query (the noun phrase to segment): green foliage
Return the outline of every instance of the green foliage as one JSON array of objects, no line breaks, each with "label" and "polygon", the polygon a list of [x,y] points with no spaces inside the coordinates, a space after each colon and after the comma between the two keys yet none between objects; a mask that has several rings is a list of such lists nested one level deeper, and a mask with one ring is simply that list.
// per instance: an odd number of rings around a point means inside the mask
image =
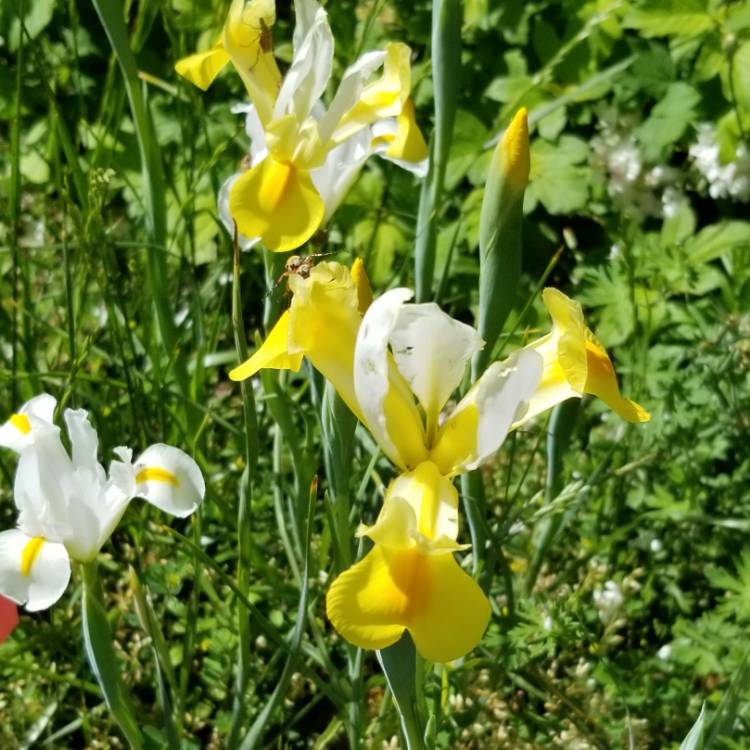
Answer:
[{"label": "green foliage", "polygon": [[[445,308],[467,322],[476,319],[479,221],[489,156],[497,136],[519,106],[528,106],[532,128],[532,181],[526,194],[520,293],[498,345],[505,352],[548,329],[546,313],[532,293],[544,275],[584,304],[588,323],[612,353],[623,391],[653,413],[648,426],[628,427],[596,401],[584,402],[560,469],[560,491],[545,499],[545,421],[524,426],[482,472],[487,502],[493,621],[479,648],[458,664],[424,667],[427,738],[437,748],[625,747],[678,749],[700,712],[704,746],[749,749],[750,697],[747,630],[750,617],[750,225],[742,182],[750,141],[750,2],[710,0],[470,1],[451,34],[461,43],[461,80],[436,227],[435,287]],[[107,457],[117,445],[170,441],[192,451],[208,478],[209,496],[199,516],[168,528],[153,510],[133,504],[99,562],[115,660],[146,747],[165,747],[174,733],[181,748],[222,748],[235,727],[241,739],[255,725],[265,747],[381,747],[399,733],[399,718],[375,657],[342,644],[324,617],[326,585],[355,550],[358,521],[371,520],[390,469],[363,431],[335,421],[340,408],[305,371],[254,382],[259,449],[248,455],[243,400],[226,375],[237,359],[231,313],[232,247],[216,213],[215,195],[248,150],[243,121],[229,107],[245,97],[238,77],[223,73],[205,95],[176,78],[174,60],[215,41],[227,3],[126,3],[127,17],[119,17],[120,4],[97,3],[118,49],[116,57],[93,5],[28,1],[0,5],[0,180],[10,206],[0,222],[0,387],[4,413],[45,388],[67,405],[90,408]],[[22,625],[0,651],[0,747],[123,747],[123,742],[81,648],[80,586],[74,585],[49,613],[22,615]],[[414,284],[412,269],[419,187],[410,176],[372,159],[312,251],[363,257],[376,289]],[[336,76],[362,51],[403,39],[414,51],[413,96],[424,133],[433,132],[434,93],[430,63],[431,2],[327,2],[336,43]],[[238,309],[251,347],[278,275],[266,271],[260,252],[242,253],[236,268],[243,287]],[[13,458],[0,454],[0,529],[13,524]],[[289,59],[293,12],[280,0],[274,40],[280,59]],[[704,122],[710,125],[717,156],[712,174],[701,171],[696,153]],[[558,519],[531,592],[523,587],[550,518]],[[250,548],[237,549],[239,498],[246,499]],[[320,495],[307,522],[312,474],[321,476]],[[623,597],[610,611],[600,605],[610,583]],[[240,661],[246,669],[240,711],[234,698]],[[321,433],[346,443],[325,452]],[[249,564],[244,580],[236,576],[241,553]],[[249,465],[258,462],[249,493]]]}]

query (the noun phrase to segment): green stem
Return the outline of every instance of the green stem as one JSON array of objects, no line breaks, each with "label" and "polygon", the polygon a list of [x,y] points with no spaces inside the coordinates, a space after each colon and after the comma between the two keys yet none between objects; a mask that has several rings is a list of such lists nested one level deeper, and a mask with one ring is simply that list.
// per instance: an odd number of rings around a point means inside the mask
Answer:
[{"label": "green stem", "polygon": [[[547,456],[547,474],[545,490],[545,504],[550,505],[563,488],[563,477],[562,472],[564,454],[568,446],[581,401],[577,397],[566,401],[555,407],[548,425]],[[549,547],[559,532],[564,516],[564,512],[556,512],[543,521],[540,542],[535,549],[526,579],[526,591],[528,595],[532,592]]]},{"label": "green stem", "polygon": [[[249,592],[252,542],[250,507],[253,480],[255,475],[259,441],[257,415],[251,381],[241,381],[245,435],[245,467],[240,484],[237,517],[238,551],[237,574],[237,586],[245,595]],[[232,748],[237,746],[245,714],[245,694],[249,678],[251,643],[250,619],[245,611],[238,606],[238,640],[237,669],[231,729],[226,747]],[[242,317],[242,308],[240,270],[240,252],[238,238],[235,231],[233,254],[232,321],[236,351],[239,363],[245,361],[248,355],[246,334]]]},{"label": "green stem", "polygon": [[96,561],[81,564],[80,569],[83,585],[82,610],[83,638],[88,660],[98,682],[110,712],[121,730],[132,750],[142,750],[144,745],[138,722],[134,716],[128,692],[122,680],[119,666],[112,642],[112,635],[103,598],[103,594],[97,571]]}]

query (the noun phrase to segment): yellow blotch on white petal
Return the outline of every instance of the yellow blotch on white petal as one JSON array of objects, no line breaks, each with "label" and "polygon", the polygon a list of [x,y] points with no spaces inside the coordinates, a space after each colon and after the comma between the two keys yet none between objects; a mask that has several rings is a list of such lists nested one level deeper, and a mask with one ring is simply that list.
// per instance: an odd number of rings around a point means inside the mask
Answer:
[{"label": "yellow blotch on white petal", "polygon": [[9,418],[9,422],[20,432],[25,435],[31,431],[31,424],[27,414],[13,413]]},{"label": "yellow blotch on white petal", "polygon": [[175,487],[179,486],[179,482],[176,476],[166,469],[158,467],[148,467],[139,471],[136,476],[136,483],[140,484],[141,482],[153,481],[162,482],[171,485]]},{"label": "yellow blotch on white petal", "polygon": [[20,571],[23,576],[27,577],[30,575],[32,567],[40,552],[45,541],[44,537],[32,537],[26,544],[22,550],[20,564]]},{"label": "yellow blotch on white petal", "polygon": [[270,156],[237,178],[230,191],[229,202],[230,211],[240,233],[248,237],[260,237],[265,247],[276,252],[285,252],[300,247],[313,235],[323,220],[325,209],[324,201],[315,189],[309,172],[296,168],[293,164],[278,162]]}]

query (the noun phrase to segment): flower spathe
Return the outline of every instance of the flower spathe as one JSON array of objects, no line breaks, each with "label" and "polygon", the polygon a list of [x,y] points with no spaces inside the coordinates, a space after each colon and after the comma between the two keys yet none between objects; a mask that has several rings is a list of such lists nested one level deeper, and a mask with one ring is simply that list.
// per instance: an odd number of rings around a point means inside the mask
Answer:
[{"label": "flower spathe", "polygon": [[650,420],[650,414],[637,403],[622,396],[619,388],[615,371],[608,354],[591,330],[586,325],[580,304],[569,298],[557,289],[547,287],[543,292],[543,301],[553,321],[552,332],[527,345],[527,350],[535,351],[543,357],[544,371],[538,388],[530,400],[526,411],[514,427],[519,426],[540,413],[571,397],[580,397],[587,393],[597,397],[622,418],[630,422],[645,422]]},{"label": "flower spathe", "polygon": [[[220,40],[213,49],[177,62],[176,71],[205,90],[222,66],[231,60],[244,82],[253,105],[238,109],[246,112],[246,129],[251,140],[249,170],[231,176],[220,193],[219,204],[222,220],[233,233],[235,223],[246,247],[259,238],[268,249],[280,252],[296,249],[306,242],[338,206],[368,157],[377,153],[422,177],[426,172],[427,147],[415,121],[413,106],[409,99],[410,79],[409,48],[402,44],[389,44],[384,51],[366,53],[347,70],[327,109],[320,101],[332,74],[333,40],[326,13],[315,0],[295,0],[296,22],[291,66],[282,80],[270,45],[270,28],[275,20],[274,0],[234,0]],[[382,68],[381,78],[370,80]]]},{"label": "flower spathe", "polygon": [[32,429],[33,440],[21,448],[14,486],[14,500],[19,513],[17,528],[0,533],[0,593],[31,611],[47,608],[59,599],[70,581],[70,559],[90,563],[109,538],[133,497],[141,497],[168,513],[182,518],[193,512],[203,500],[205,489],[203,477],[194,460],[178,449],[163,445],[152,445],[133,463],[130,448],[114,449],[119,460],[111,462],[109,476],[98,461],[98,438],[85,410],[66,409],[64,417],[72,450],[70,456],[62,444],[59,428],[52,423],[39,421]]},{"label": "flower spathe", "polygon": [[431,660],[445,662],[463,656],[479,642],[490,618],[490,607],[486,597],[477,584],[458,564],[452,553],[465,547],[456,543],[458,527],[458,496],[453,484],[441,474],[431,462],[424,462],[410,472],[401,475],[391,483],[376,523],[369,527],[361,527],[358,534],[370,537],[375,545],[362,559],[338,576],[329,589],[326,599],[327,615],[336,629],[349,641],[362,648],[381,649],[393,644],[408,630],[420,655]]}]

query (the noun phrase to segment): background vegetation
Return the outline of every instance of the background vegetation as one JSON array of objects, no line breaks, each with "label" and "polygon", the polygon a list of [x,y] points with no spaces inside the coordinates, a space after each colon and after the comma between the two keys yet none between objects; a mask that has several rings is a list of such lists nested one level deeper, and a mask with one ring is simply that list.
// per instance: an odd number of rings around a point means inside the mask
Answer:
[{"label": "background vegetation", "polygon": [[[436,296],[450,313],[472,322],[477,288],[477,231],[489,146],[520,104],[528,106],[533,126],[532,182],[527,194],[523,271],[509,348],[548,324],[534,291],[544,276],[585,304],[591,325],[613,353],[626,392],[654,415],[647,426],[629,427],[595,402],[581,404],[557,495],[545,497],[545,420],[513,436],[486,473],[500,571],[492,588],[496,614],[481,646],[461,663],[429,671],[426,701],[437,716],[434,745],[443,748],[677,748],[705,702],[714,719],[706,747],[750,748],[750,312],[750,141],[750,2],[709,0],[536,0],[465,0],[463,17],[461,97],[447,177],[448,199],[440,221]],[[325,620],[322,603],[331,568],[330,530],[318,412],[306,378],[254,381],[261,431],[250,511],[252,540],[246,604],[237,599],[237,503],[247,481],[241,395],[226,373],[236,360],[231,317],[231,242],[216,218],[215,195],[247,150],[243,119],[229,109],[244,96],[238,76],[224,74],[206,95],[177,79],[173,62],[214,39],[227,11],[224,1],[126,2],[127,24],[141,80],[124,80],[93,4],[14,0],[0,5],[0,155],[4,209],[0,226],[0,398],[4,414],[43,389],[92,412],[106,457],[120,443],[137,446],[164,439],[194,452],[208,479],[208,498],[197,518],[169,529],[143,505],[134,504],[104,553],[102,574],[124,669],[152,747],[163,747],[173,731],[181,748],[221,748],[240,710],[251,721],[266,707],[282,672],[297,617],[305,554],[294,485],[300,462],[321,476],[321,498],[314,511],[304,638],[287,689],[263,728],[266,747],[342,747],[359,732],[368,747],[397,746],[398,719],[373,654],[364,654],[361,679],[350,678],[346,648]],[[0,652],[0,747],[122,747],[81,649],[78,592],[74,585],[51,611],[27,616]],[[413,283],[413,236],[419,191],[411,175],[372,160],[315,248],[345,261],[362,255],[376,288]],[[414,49],[414,96],[423,130],[431,132],[430,3],[418,0],[328,2],[339,74],[360,52],[400,38]],[[356,519],[371,518],[389,469],[363,431],[357,431],[352,482]],[[241,256],[242,314],[249,334],[261,329],[264,303],[271,284],[259,251]],[[234,705],[239,620],[251,633],[245,699]],[[12,525],[13,455],[1,455],[0,527]],[[274,39],[278,57],[289,60],[293,19],[289,2],[279,0]],[[153,122],[152,141],[133,118],[127,95],[146,98]],[[271,410],[292,421],[300,440],[295,446],[282,441]],[[160,337],[155,311],[173,310],[173,341]],[[156,686],[162,682],[172,699],[174,723],[165,723]],[[157,673],[157,653],[169,666]]]}]

